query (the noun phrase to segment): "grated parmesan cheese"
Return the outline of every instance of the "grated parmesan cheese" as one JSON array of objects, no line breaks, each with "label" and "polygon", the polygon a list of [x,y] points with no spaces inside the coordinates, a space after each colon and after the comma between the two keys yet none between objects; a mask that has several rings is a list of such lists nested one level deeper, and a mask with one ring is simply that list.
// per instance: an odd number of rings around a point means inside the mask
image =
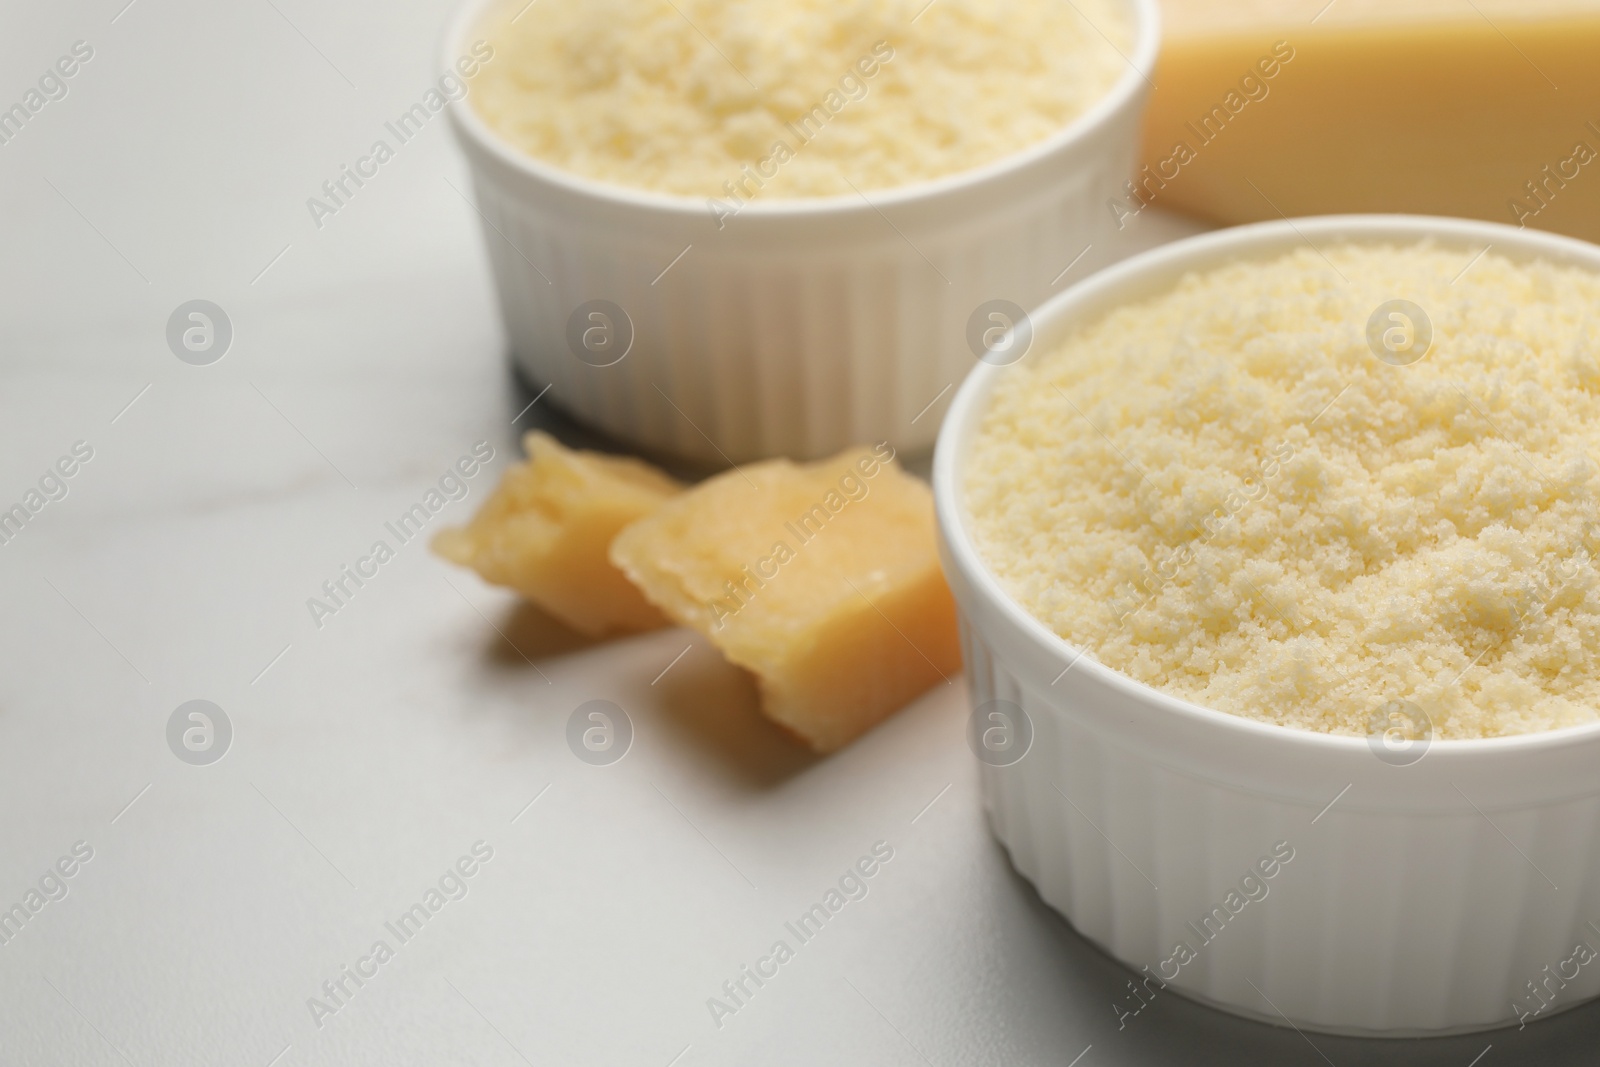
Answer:
[{"label": "grated parmesan cheese", "polygon": [[[1388,701],[1409,701],[1429,715],[1436,738],[1479,738],[1547,730],[1600,718],[1600,469],[1600,275],[1486,254],[1466,270],[1473,250],[1427,244],[1403,248],[1366,245],[1302,249],[1271,262],[1240,262],[1185,277],[1170,293],[1114,311],[1060,345],[1015,365],[998,385],[964,475],[978,549],[1017,601],[1063,637],[1124,674],[1198,704],[1284,726],[1364,736]],[[1382,303],[1409,299],[1432,320],[1432,345],[1418,361],[1399,367],[1376,357],[1367,322]]]},{"label": "grated parmesan cheese", "polygon": [[533,6],[512,0],[492,12],[483,31],[497,53],[475,81],[472,103],[492,129],[534,157],[583,176],[622,185],[710,198],[811,197],[887,188],[973,168],[1034,144],[1061,130],[1109,91],[1125,70],[1135,28],[1122,0],[933,0],[545,0]]}]

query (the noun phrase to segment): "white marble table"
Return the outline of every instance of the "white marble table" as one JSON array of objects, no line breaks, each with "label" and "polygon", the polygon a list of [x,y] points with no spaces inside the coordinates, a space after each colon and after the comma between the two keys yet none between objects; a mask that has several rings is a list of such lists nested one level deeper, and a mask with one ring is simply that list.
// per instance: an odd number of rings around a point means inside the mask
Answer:
[{"label": "white marble table", "polygon": [[[432,524],[463,520],[535,421],[580,438],[541,403],[512,425],[531,395],[509,374],[464,171],[440,117],[318,228],[305,201],[427,88],[444,6],[436,0],[319,5],[299,0],[85,2],[5,7],[0,19],[0,107],[7,106],[82,40],[93,54],[0,150],[0,510],[39,487],[42,506],[0,549],[0,908],[25,908],[0,947],[0,1064],[11,1065],[778,1064],[1470,1063],[1579,1063],[1600,1034],[1600,1008],[1586,1008],[1525,1030],[1416,1044],[1352,1042],[1241,1022],[1169,996],[1119,1026],[1113,1007],[1127,977],[1040,903],[985,832],[958,686],[935,690],[850,749],[826,761],[805,757],[755,715],[752,685],[700,640],[675,630],[594,646],[431,556],[418,538],[404,545],[333,614],[315,621],[306,605],[479,440],[497,457]],[[854,900],[731,1014],[713,1021],[706,1005],[878,841],[894,851]],[[636,734],[626,759],[601,768],[579,762],[563,740],[572,709],[593,698],[627,708]],[[190,366],[168,349],[167,318],[195,298],[223,308],[234,335],[220,362]],[[194,699],[221,707],[233,731],[224,757],[207,765],[178,758],[167,737],[174,709]],[[1195,227],[1151,217],[1129,239],[1147,245]],[[428,921],[394,926],[419,901]]]}]

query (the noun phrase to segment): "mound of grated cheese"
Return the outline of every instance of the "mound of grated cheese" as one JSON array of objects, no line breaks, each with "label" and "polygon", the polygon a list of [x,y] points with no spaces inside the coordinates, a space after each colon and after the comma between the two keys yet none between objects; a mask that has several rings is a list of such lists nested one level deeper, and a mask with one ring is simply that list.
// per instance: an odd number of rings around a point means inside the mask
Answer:
[{"label": "mound of grated cheese", "polygon": [[887,188],[977,167],[1040,141],[1069,124],[1106,93],[1126,70],[1135,29],[1124,0],[835,0],[546,0],[527,8],[524,0],[509,0],[492,11],[483,29],[495,52],[473,83],[471,102],[493,130],[534,157],[588,178],[663,192],[709,197],[811,197]]},{"label": "mound of grated cheese", "polygon": [[[978,550],[1019,603],[1063,637],[1123,674],[1203,706],[1286,726],[1338,734],[1368,734],[1388,701],[1410,701],[1431,718],[1436,738],[1477,738],[1525,733],[1595,721],[1600,702],[1600,276],[1573,268],[1514,263],[1494,253],[1428,244],[1326,246],[1188,275],[1169,293],[1112,311],[1053,350],[1041,350],[1008,370],[997,385],[963,477]],[[1390,299],[1412,300],[1432,320],[1432,346],[1419,361],[1400,367],[1378,359],[1366,340],[1369,316]]]}]

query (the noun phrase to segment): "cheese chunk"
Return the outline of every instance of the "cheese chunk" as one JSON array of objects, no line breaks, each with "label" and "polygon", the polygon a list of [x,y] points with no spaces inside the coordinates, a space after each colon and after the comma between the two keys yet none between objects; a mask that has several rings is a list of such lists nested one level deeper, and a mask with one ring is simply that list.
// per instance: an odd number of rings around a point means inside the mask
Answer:
[{"label": "cheese chunk", "polygon": [[822,753],[839,749],[926,689],[961,669],[955,610],[936,555],[932,498],[926,485],[899,470],[886,443],[802,467],[781,459],[726,472],[689,491],[623,531],[612,544],[611,558],[669,617],[706,635],[732,662],[755,673],[765,714]]},{"label": "cheese chunk", "polygon": [[1402,212],[1473,217],[1600,239],[1600,5],[1586,0],[1288,0],[1163,0],[1164,42],[1147,120],[1141,171],[1130,196],[1108,206],[1123,222],[1147,204],[1229,223],[1341,212]]},{"label": "cheese chunk", "polygon": [[568,449],[546,434],[535,432],[525,438],[528,462],[508,468],[496,490],[465,528],[443,530],[432,544],[438,555],[474,569],[487,581],[510,587],[572,628],[593,637],[607,632],[637,632],[662,627],[667,621],[610,563],[606,554],[617,531],[651,512],[682,489],[679,483],[641,461]]}]

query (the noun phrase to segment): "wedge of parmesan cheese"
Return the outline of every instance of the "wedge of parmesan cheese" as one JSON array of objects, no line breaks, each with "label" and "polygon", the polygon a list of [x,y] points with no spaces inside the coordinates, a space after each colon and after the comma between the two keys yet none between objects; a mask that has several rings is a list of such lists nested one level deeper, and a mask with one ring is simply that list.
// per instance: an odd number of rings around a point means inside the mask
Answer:
[{"label": "wedge of parmesan cheese", "polygon": [[931,494],[924,484],[898,469],[887,444],[803,466],[782,459],[728,471],[667,502],[623,531],[612,544],[611,559],[669,617],[706,635],[731,662],[752,671],[759,683],[763,713],[822,753],[842,747],[937,682],[947,682],[961,668],[955,609],[937,559]]},{"label": "wedge of parmesan cheese", "polygon": [[648,514],[682,490],[682,485],[644,462],[592,452],[569,450],[547,434],[535,432],[524,438],[528,461],[507,469],[499,486],[466,527],[441,531],[432,546],[445,559],[473,568],[487,581],[511,588],[572,628],[588,635],[645,631],[663,626],[668,622],[607,559],[611,540],[622,528]]},{"label": "wedge of parmesan cheese", "polygon": [[1145,128],[1144,165],[1129,194],[1110,206],[1119,218],[1147,203],[1230,223],[1329,213],[1400,212],[1476,217],[1600,240],[1600,145],[1600,4],[1585,0],[1163,0],[1163,45]]}]

